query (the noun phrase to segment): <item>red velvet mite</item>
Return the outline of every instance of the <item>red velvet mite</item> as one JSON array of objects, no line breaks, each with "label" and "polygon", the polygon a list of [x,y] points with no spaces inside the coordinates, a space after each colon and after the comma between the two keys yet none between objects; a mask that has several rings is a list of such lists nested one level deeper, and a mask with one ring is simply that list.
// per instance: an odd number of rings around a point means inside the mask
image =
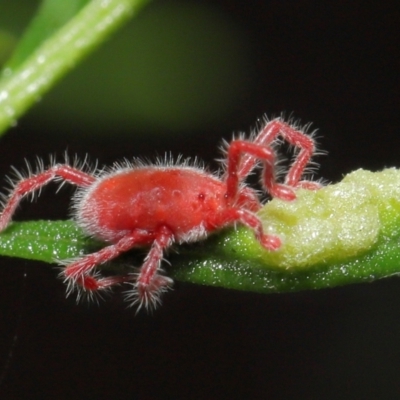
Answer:
[{"label": "red velvet mite", "polygon": [[[5,198],[3,210],[0,216],[0,232],[7,227],[19,203],[24,197],[37,191],[51,181],[60,180],[76,185],[78,189],[72,200],[73,217],[77,223],[88,235],[105,241],[108,245],[97,252],[66,262],[61,274],[68,285],[68,293],[75,289],[81,294],[90,294],[108,289],[117,284],[127,283],[132,285],[127,297],[133,306],[155,308],[160,302],[160,295],[172,285],[172,280],[163,274],[160,266],[165,250],[175,243],[195,242],[204,239],[210,234],[239,222],[252,230],[259,243],[268,251],[274,251],[282,245],[278,236],[266,234],[261,221],[256,214],[261,205],[257,191],[245,185],[244,180],[258,164],[262,163],[261,184],[270,196],[289,201],[296,199],[295,188],[318,189],[320,183],[301,180],[304,171],[315,151],[315,141],[301,129],[278,118],[271,121],[267,121],[259,132],[247,140],[243,138],[233,139],[226,147],[226,158],[222,175],[211,174],[198,165],[190,165],[189,160],[182,163],[165,162],[154,165],[145,165],[140,162],[115,164],[112,168],[90,173],[84,171],[84,166],[54,163],[46,170],[41,162],[39,171],[25,176],[17,172],[19,179],[13,185],[9,195]],[[149,247],[148,254],[138,272],[122,276],[101,277],[95,268],[134,247]],[[277,170],[275,146],[281,138],[298,149],[296,156],[282,184],[276,181]]]}]

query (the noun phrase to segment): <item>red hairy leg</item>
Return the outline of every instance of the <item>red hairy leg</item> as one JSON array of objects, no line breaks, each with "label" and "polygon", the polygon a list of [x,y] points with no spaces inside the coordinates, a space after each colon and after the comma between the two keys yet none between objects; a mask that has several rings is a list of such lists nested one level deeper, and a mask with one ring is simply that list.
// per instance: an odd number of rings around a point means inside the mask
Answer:
[{"label": "red hairy leg", "polygon": [[93,291],[106,288],[116,284],[132,280],[132,276],[114,276],[99,279],[93,276],[88,275],[97,265],[102,264],[117,257],[122,253],[131,249],[140,243],[147,241],[155,235],[142,231],[134,231],[128,234],[115,243],[104,248],[94,253],[86,255],[66,266],[62,273],[66,280],[72,284],[76,283],[84,289],[86,290]]},{"label": "red hairy leg", "polygon": [[233,204],[239,190],[240,180],[243,178],[238,170],[240,166],[240,161],[243,154],[248,154],[254,158],[258,158],[264,163],[263,174],[263,182],[265,187],[271,195],[273,197],[277,197],[284,200],[290,201],[296,198],[294,191],[286,185],[281,184],[276,182],[274,170],[275,166],[275,153],[271,147],[241,140],[236,140],[231,142],[228,151],[228,162],[226,183],[227,185],[227,197],[231,202]]},{"label": "red hairy leg", "polygon": [[143,304],[147,307],[155,305],[159,302],[159,294],[168,288],[172,283],[172,279],[162,275],[158,274],[160,263],[162,259],[164,250],[171,245],[174,236],[172,231],[163,225],[158,231],[155,239],[142,267],[140,268],[135,285],[135,290],[133,294],[137,294],[137,298],[133,304],[140,303],[139,309]]},{"label": "red hairy leg", "polygon": [[92,176],[68,165],[64,164],[58,164],[60,165],[55,165],[47,170],[19,181],[11,193],[0,216],[0,232],[6,228],[10,221],[18,205],[23,197],[38,190],[56,178],[60,177],[62,179],[78,186],[89,186],[95,182],[95,177]]},{"label": "red hairy leg", "polygon": [[127,235],[114,244],[106,247],[95,253],[89,254],[67,266],[63,272],[64,277],[70,281],[70,292],[73,288],[73,283],[81,286],[84,290],[93,291],[108,288],[119,283],[131,281],[136,279],[132,275],[120,276],[114,276],[103,278],[98,278],[88,275],[97,265],[104,263],[133,248],[138,244],[148,240],[154,238],[151,248],[145,261],[138,274],[134,285],[135,289],[128,297],[132,297],[136,299],[132,304],[138,303],[143,304],[147,307],[151,307],[157,304],[159,300],[158,295],[173,283],[170,278],[158,274],[159,266],[162,259],[164,249],[171,245],[173,234],[167,227],[161,227],[156,234],[137,231]]},{"label": "red hairy leg", "polygon": [[[280,135],[290,144],[301,149],[290,168],[285,180],[285,184],[294,187],[302,187],[310,189],[316,189],[321,186],[316,182],[300,181],[304,171],[312,156],[315,151],[315,147],[314,140],[303,132],[294,128],[280,119],[276,119],[267,123],[254,140],[253,143],[264,146],[268,146]],[[240,180],[246,178],[254,167],[256,160],[253,154],[245,154],[242,159],[238,168],[238,175]]]},{"label": "red hairy leg", "polygon": [[263,226],[261,221],[256,215],[249,211],[245,209],[229,208],[218,219],[217,223],[223,226],[227,224],[231,224],[238,221],[245,225],[254,231],[255,236],[262,246],[267,249],[271,251],[277,250],[281,245],[281,240],[277,236],[266,234],[264,233]]}]

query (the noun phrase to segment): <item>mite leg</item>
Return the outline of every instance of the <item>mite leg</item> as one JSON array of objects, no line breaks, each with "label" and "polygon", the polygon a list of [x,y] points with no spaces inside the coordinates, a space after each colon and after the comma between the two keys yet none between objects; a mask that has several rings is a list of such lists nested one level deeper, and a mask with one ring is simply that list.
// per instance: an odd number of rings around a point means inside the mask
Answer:
[{"label": "mite leg", "polygon": [[147,309],[156,308],[160,301],[160,294],[168,289],[171,285],[173,281],[169,278],[160,274],[159,275],[161,261],[163,257],[164,250],[172,244],[173,234],[167,227],[161,227],[156,234],[154,241],[144,263],[140,269],[137,275],[136,281],[133,285],[133,291],[127,294],[127,299],[129,300],[133,299],[132,305],[137,304],[139,305],[138,310],[143,306]]},{"label": "mite leg", "polygon": [[265,249],[272,251],[277,250],[281,245],[281,241],[278,236],[273,235],[265,234],[261,220],[253,213],[247,210],[243,209],[230,208],[226,210],[223,214],[219,216],[218,221],[215,222],[220,226],[232,224],[235,222],[239,222],[243,224],[252,229],[254,233],[256,238]]},{"label": "mite leg", "polygon": [[[299,152],[290,168],[285,180],[285,184],[294,187],[304,187],[310,189],[317,189],[321,186],[316,182],[300,181],[306,167],[309,163],[312,156],[315,152],[315,143],[312,137],[306,134],[300,130],[295,128],[289,124],[278,118],[267,123],[254,140],[253,143],[263,146],[270,146],[274,140],[280,136],[290,144],[300,149]],[[244,155],[238,167],[238,175],[240,180],[246,178],[254,167],[256,160],[253,154],[247,154]]]},{"label": "mite leg", "polygon": [[289,186],[278,183],[275,178],[275,153],[271,147],[241,140],[235,140],[230,145],[228,151],[228,163],[226,183],[227,185],[227,197],[231,204],[233,204],[239,190],[239,186],[241,178],[238,168],[243,154],[251,155],[252,157],[260,160],[264,163],[263,174],[263,182],[265,189],[269,192],[272,197],[277,197],[288,201],[293,200],[297,197],[294,192]]},{"label": "mite leg", "polygon": [[132,280],[132,276],[115,276],[100,278],[89,274],[99,265],[118,257],[122,253],[128,251],[139,244],[151,239],[153,235],[143,231],[135,231],[122,238],[116,243],[103,248],[96,252],[85,256],[67,264],[61,274],[68,286],[67,293],[71,292],[76,288],[91,292],[107,288],[120,283]]},{"label": "mite leg", "polygon": [[[85,256],[66,266],[62,273],[62,275],[68,285],[67,293],[71,292],[75,289],[81,289],[86,292],[91,293],[125,282],[133,281],[134,290],[129,293],[127,297],[129,300],[133,298],[132,305],[139,303],[139,310],[143,305],[147,308],[155,308],[159,302],[159,296],[162,292],[167,290],[172,283],[171,279],[158,273],[164,249],[171,245],[173,234],[169,229],[163,227],[155,234],[151,234],[141,231],[136,231],[124,237],[114,244],[108,246],[94,253]],[[100,278],[89,274],[99,265],[113,259],[136,246],[140,243],[146,242],[150,239],[154,239],[151,248],[139,273],[134,275],[104,277]]]},{"label": "mite leg", "polygon": [[15,210],[22,199],[27,195],[39,190],[51,181],[58,178],[78,186],[89,186],[95,182],[95,177],[92,176],[68,165],[64,164],[57,164],[47,170],[23,179],[16,184],[5,202],[5,204],[0,216],[0,232],[5,229],[10,222]]}]

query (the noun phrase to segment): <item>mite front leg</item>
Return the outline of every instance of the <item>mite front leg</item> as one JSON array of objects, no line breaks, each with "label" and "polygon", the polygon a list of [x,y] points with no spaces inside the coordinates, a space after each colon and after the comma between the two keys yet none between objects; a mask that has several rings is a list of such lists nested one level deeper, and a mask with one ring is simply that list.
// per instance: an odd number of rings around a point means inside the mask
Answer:
[{"label": "mite front leg", "polygon": [[234,224],[235,222],[239,222],[248,227],[253,231],[256,238],[261,245],[266,249],[272,251],[279,249],[281,246],[281,242],[280,238],[274,235],[266,234],[263,228],[262,221],[253,213],[245,209],[229,208],[223,213],[219,216],[216,222],[221,226]]},{"label": "mite front leg", "polygon": [[252,156],[253,158],[261,160],[264,164],[263,173],[263,184],[272,197],[277,197],[284,200],[290,201],[296,198],[294,191],[288,186],[276,182],[275,175],[275,154],[271,147],[241,140],[236,140],[231,142],[228,151],[228,165],[226,182],[227,186],[227,198],[231,205],[233,205],[239,190],[239,185],[242,178],[238,169],[239,168],[242,155],[245,154]]},{"label": "mite front leg", "polygon": [[[320,187],[319,183],[306,181],[300,181],[306,167],[309,163],[312,156],[315,152],[315,143],[313,138],[302,131],[294,127],[279,118],[267,123],[263,129],[259,133],[252,143],[262,146],[269,146],[280,136],[290,144],[298,148],[299,152],[290,168],[285,180],[286,185],[294,187],[303,187],[309,189],[316,189]],[[247,177],[255,165],[256,159],[252,153],[247,153],[242,159],[238,168],[239,179],[243,179]]]}]

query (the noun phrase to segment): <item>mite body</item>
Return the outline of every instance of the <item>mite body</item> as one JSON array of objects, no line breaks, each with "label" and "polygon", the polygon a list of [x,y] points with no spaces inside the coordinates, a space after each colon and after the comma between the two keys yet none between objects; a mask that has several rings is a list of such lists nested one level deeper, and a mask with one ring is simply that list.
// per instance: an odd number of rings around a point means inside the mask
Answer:
[{"label": "mite body", "polygon": [[[230,209],[227,204],[226,193],[226,185],[212,175],[194,167],[169,167],[153,167],[129,168],[111,173],[88,188],[77,192],[74,207],[76,211],[76,219],[86,231],[105,241],[115,242],[132,230],[147,231],[149,235],[141,245],[150,244],[160,227],[165,227],[170,230],[175,241],[179,243],[200,240],[210,232],[223,226]],[[253,191],[247,188],[239,192],[235,202],[250,211],[257,211],[260,206],[259,200]]]}]

